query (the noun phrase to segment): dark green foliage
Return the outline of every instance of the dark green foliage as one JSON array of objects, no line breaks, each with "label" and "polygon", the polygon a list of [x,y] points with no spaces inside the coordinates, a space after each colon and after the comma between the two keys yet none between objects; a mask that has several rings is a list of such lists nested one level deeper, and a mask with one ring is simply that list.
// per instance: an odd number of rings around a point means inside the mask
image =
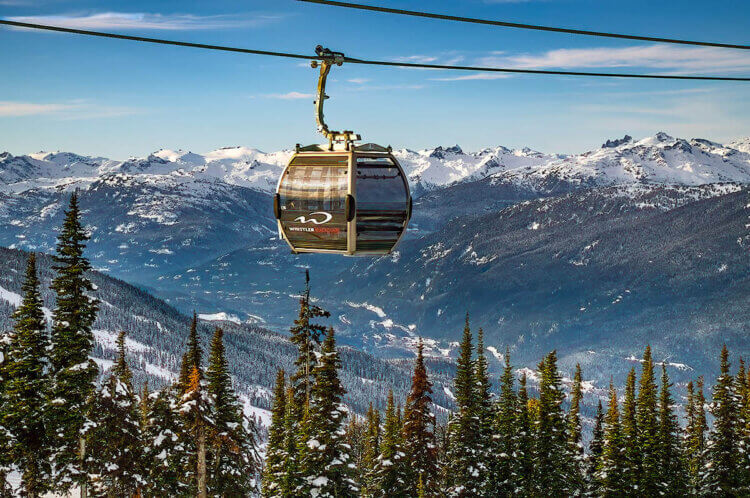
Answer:
[{"label": "dark green foliage", "polygon": [[567,442],[566,421],[562,406],[565,396],[562,387],[561,378],[557,368],[557,359],[555,351],[547,355],[539,365],[540,382],[539,411],[538,417],[535,423],[535,448],[534,452],[535,464],[534,484],[536,492],[558,496],[566,495],[570,490],[569,473],[567,466],[570,457]]},{"label": "dark green foliage", "polygon": [[210,494],[224,496],[235,496],[248,495],[253,491],[259,465],[255,437],[255,427],[245,418],[233,388],[225,355],[222,328],[217,328],[212,339],[208,365],[206,372],[207,389],[211,402],[210,456],[208,474],[208,489]]},{"label": "dark green foliage", "polygon": [[435,416],[432,412],[432,386],[429,380],[424,362],[423,349],[423,344],[420,338],[412,381],[412,385],[404,409],[402,435],[403,447],[406,463],[406,476],[405,483],[409,494],[414,495],[417,491],[416,487],[421,477],[425,490],[429,494],[436,492],[438,471],[437,466],[437,448],[434,432]]},{"label": "dark green foliage", "polygon": [[144,474],[147,485],[144,490],[144,494],[151,497],[172,496],[183,496],[187,494],[188,484],[185,479],[185,471],[189,464],[186,426],[184,417],[178,414],[177,392],[176,387],[166,387],[151,395],[145,426],[143,432],[144,454]]},{"label": "dark green foliage", "polygon": [[625,466],[620,419],[617,397],[617,391],[610,382],[610,396],[607,414],[605,418],[604,441],[602,455],[598,465],[596,480],[598,484],[598,495],[605,497],[617,497],[626,496],[628,487],[625,477]]},{"label": "dark green foliage", "polygon": [[201,364],[203,351],[202,351],[197,331],[197,316],[194,311],[191,323],[186,350],[182,358],[179,377],[177,382],[178,390],[181,396],[187,391],[189,384],[189,378],[194,369],[197,369],[198,373],[202,376]]},{"label": "dark green foliage", "polygon": [[646,347],[642,362],[642,369],[637,399],[638,450],[640,455],[639,480],[639,491],[646,496],[657,496],[660,490],[659,478],[660,470],[659,435],[658,437],[659,426],[657,404],[657,387],[655,381],[653,360],[650,346]]},{"label": "dark green foliage", "polygon": [[467,313],[456,369],[454,384],[454,395],[457,409],[448,426],[450,440],[448,458],[450,467],[448,473],[451,484],[450,493],[457,496],[469,496],[476,495],[481,487],[480,470],[477,466],[478,462],[478,434],[479,428],[478,395],[476,387],[475,364],[473,357],[472,335],[469,325],[469,318]]},{"label": "dark green foliage", "polygon": [[[531,493],[533,489],[534,461],[533,459],[534,451],[534,445],[531,415],[529,409],[529,399],[527,389],[527,378],[524,372],[519,381],[519,387],[517,403],[517,418],[515,426],[517,438],[515,448],[515,474],[517,481],[514,492],[516,494],[526,495]],[[506,351],[506,366],[510,364],[509,355]]]},{"label": "dark green foliage", "polygon": [[477,336],[477,342],[474,378],[477,420],[477,430],[476,467],[479,474],[476,478],[478,485],[478,493],[484,495],[490,494],[492,483],[491,476],[493,461],[495,457],[493,440],[494,406],[492,398],[488,364],[485,352],[483,331],[480,327]]},{"label": "dark green foliage", "polygon": [[404,458],[404,454],[402,450],[401,425],[397,415],[392,391],[389,392],[382,437],[380,443],[380,453],[375,465],[373,489],[373,496],[381,497],[394,496],[402,496],[406,494],[406,467],[407,463]]},{"label": "dark green foliage", "polygon": [[631,369],[627,377],[625,391],[622,413],[621,425],[622,431],[622,442],[624,449],[625,467],[624,471],[625,475],[625,480],[629,487],[629,491],[633,493],[637,492],[640,467],[640,456],[638,442],[637,410],[636,397],[636,374],[635,369]]},{"label": "dark green foliage", "polygon": [[[521,407],[514,390],[514,374],[509,350],[506,350],[504,370],[500,382],[500,396],[496,404],[495,411],[493,442],[495,450],[492,473],[492,488],[496,489],[501,495],[508,495],[514,493],[519,475],[517,465],[517,438],[520,434],[521,429],[518,425],[521,421],[519,416],[527,407]],[[527,417],[525,423],[529,422]],[[525,429],[530,430],[530,426]]]},{"label": "dark green foliage", "polygon": [[568,439],[569,451],[571,459],[569,463],[570,473],[570,495],[581,496],[585,490],[584,465],[584,449],[582,437],[582,427],[580,413],[581,404],[583,399],[582,382],[582,373],[580,364],[576,364],[571,393],[571,397],[570,406],[568,414]]},{"label": "dark green foliage", "polygon": [[310,297],[309,275],[306,271],[306,283],[305,290],[300,299],[300,306],[299,315],[291,329],[291,342],[297,346],[298,351],[297,358],[294,363],[296,369],[291,378],[291,386],[295,395],[295,405],[297,409],[297,422],[301,421],[305,407],[309,404],[311,393],[311,388],[314,381],[314,370],[317,363],[315,351],[316,345],[320,343],[320,337],[326,332],[326,327],[312,322],[317,318],[330,316],[329,312],[312,303]]},{"label": "dark green foliage", "polygon": [[125,333],[121,332],[117,339],[118,357],[110,375],[92,401],[90,421],[86,429],[86,443],[88,448],[87,461],[88,472],[92,474],[93,492],[108,496],[132,496],[144,483],[143,455],[144,443],[141,431],[138,400],[133,391],[132,376],[125,357]]},{"label": "dark green foliage", "polygon": [[338,376],[340,361],[336,347],[333,328],[329,328],[321,348],[319,361],[314,370],[314,382],[310,395],[310,403],[302,422],[302,437],[300,441],[301,473],[304,490],[314,496],[327,497],[337,497],[356,496],[358,489],[352,477],[351,458],[348,447],[344,440],[344,426],[348,411],[341,401],[345,391],[341,385]]},{"label": "dark green foliage", "polygon": [[703,493],[725,496],[732,496],[736,495],[741,484],[739,469],[739,428],[738,407],[735,392],[734,380],[730,373],[729,353],[725,345],[721,352],[720,373],[713,390],[713,398],[710,408],[714,421],[708,445],[709,465],[703,478]]},{"label": "dark green foliage", "polygon": [[95,390],[94,382],[98,373],[98,366],[88,358],[93,348],[93,336],[91,330],[97,311],[97,300],[88,296],[93,287],[87,276],[90,266],[83,253],[88,236],[81,223],[77,195],[73,193],[59,234],[54,258],[57,275],[50,286],[56,292],[56,306],[53,312],[52,345],[50,357],[52,369],[51,399],[49,433],[54,442],[56,477],[56,489],[67,492],[74,483],[81,485],[87,481],[82,468],[83,456],[80,434],[87,421],[88,403]]},{"label": "dark green foliage", "polygon": [[[36,256],[32,253],[29,257],[23,285],[23,299],[21,305],[13,315],[15,322],[14,330],[9,336],[2,376],[4,384],[0,402],[0,431],[6,431],[6,443],[2,446],[8,449],[7,458],[20,470],[22,479],[21,486],[25,496],[39,496],[49,489],[51,468],[50,463],[50,442],[45,431],[48,417],[49,389],[49,360],[47,355],[48,339],[36,268]],[[0,443],[3,438],[0,434]]]},{"label": "dark green foliage", "polygon": [[270,497],[282,496],[281,491],[283,477],[284,473],[285,455],[284,447],[285,437],[286,397],[286,382],[284,370],[279,369],[273,393],[273,404],[271,412],[271,420],[266,451],[265,467],[262,482],[262,490],[263,496]]},{"label": "dark green foliage", "polygon": [[376,468],[380,451],[381,432],[380,429],[380,415],[378,411],[374,409],[371,403],[366,416],[366,431],[364,437],[364,446],[360,465],[361,487],[361,495],[364,497],[374,496],[376,488]]},{"label": "dark green foliage", "polygon": [[592,432],[592,437],[587,458],[586,474],[587,484],[587,496],[597,496],[599,489],[599,483],[597,473],[602,462],[602,458],[604,450],[604,415],[601,401],[599,399]]},{"label": "dark green foliage", "polygon": [[662,364],[661,389],[659,403],[659,442],[660,470],[659,483],[662,489],[662,494],[668,496],[684,496],[687,490],[686,470],[684,466],[684,458],[680,436],[681,430],[677,418],[672,409],[673,399],[670,390],[671,386],[666,369],[666,365]]}]

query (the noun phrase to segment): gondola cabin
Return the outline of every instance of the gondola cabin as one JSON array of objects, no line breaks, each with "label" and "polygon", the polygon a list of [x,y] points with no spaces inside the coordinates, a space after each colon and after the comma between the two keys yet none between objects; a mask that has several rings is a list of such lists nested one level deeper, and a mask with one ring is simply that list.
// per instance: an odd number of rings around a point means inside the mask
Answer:
[{"label": "gondola cabin", "polygon": [[373,144],[356,145],[348,143],[345,150],[331,150],[327,147],[315,145],[297,149],[279,180],[274,202],[274,210],[280,235],[295,253],[335,253],[347,255],[380,255],[390,253],[405,233],[411,214],[411,198],[407,180],[401,167],[389,148]]}]

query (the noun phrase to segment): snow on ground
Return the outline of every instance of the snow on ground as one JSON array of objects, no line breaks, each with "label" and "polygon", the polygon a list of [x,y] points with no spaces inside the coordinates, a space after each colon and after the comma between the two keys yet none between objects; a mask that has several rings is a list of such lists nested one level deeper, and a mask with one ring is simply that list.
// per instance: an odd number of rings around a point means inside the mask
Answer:
[{"label": "snow on ground", "polygon": [[379,307],[365,302],[363,303],[357,303],[346,301],[347,305],[353,308],[363,308],[368,310],[376,314],[379,318],[383,319],[387,316],[384,310]]},{"label": "snow on ground", "polygon": [[16,293],[10,291],[0,286],[0,299],[7,301],[9,303],[15,307],[19,307],[22,302],[22,296]]},{"label": "snow on ground", "polygon": [[[118,349],[116,344],[118,333],[105,330],[96,329],[92,331],[95,341],[99,343],[104,349],[114,350]],[[126,336],[125,343],[126,350],[131,353],[140,352],[147,352],[153,349],[149,346],[131,339]]]},{"label": "snow on ground", "polygon": [[218,313],[206,314],[198,314],[198,318],[202,320],[209,321],[227,321],[232,322],[237,324],[241,324],[243,322],[236,315],[225,313],[227,312],[216,312]]}]

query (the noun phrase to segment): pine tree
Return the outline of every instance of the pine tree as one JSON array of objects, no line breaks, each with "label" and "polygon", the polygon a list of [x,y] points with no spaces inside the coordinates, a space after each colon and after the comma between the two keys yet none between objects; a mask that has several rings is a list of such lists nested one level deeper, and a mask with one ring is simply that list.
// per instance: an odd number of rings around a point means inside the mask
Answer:
[{"label": "pine tree", "polygon": [[338,371],[342,366],[336,348],[333,328],[329,328],[321,348],[319,361],[314,370],[314,383],[311,389],[308,415],[303,420],[304,431],[308,436],[301,441],[301,462],[303,481],[306,490],[313,496],[326,497],[337,497],[356,496],[358,490],[352,476],[354,470],[348,446],[344,441],[344,426],[347,413],[347,409],[341,400],[345,391],[339,380]]},{"label": "pine tree", "polygon": [[720,375],[713,390],[713,398],[710,407],[710,411],[714,418],[713,428],[709,439],[708,450],[709,461],[703,481],[703,493],[718,496],[736,496],[739,488],[738,476],[739,456],[737,406],[734,389],[734,380],[729,372],[730,368],[728,348],[724,345],[721,352]]},{"label": "pine tree", "polygon": [[690,483],[691,493],[696,494],[701,490],[702,477],[705,467],[706,446],[705,435],[708,430],[705,411],[705,400],[703,392],[703,379],[701,376],[697,382],[697,387],[694,392],[692,381],[688,385],[688,396],[686,438],[685,446],[686,448],[686,458]]},{"label": "pine tree", "polygon": [[738,470],[739,492],[750,495],[750,377],[747,376],[750,371],[746,371],[743,358],[739,357],[740,367],[736,379],[736,393],[738,408],[739,457]]},{"label": "pine tree", "polygon": [[[12,339],[12,333],[0,333],[0,448],[9,448],[12,443],[12,437],[10,431],[5,426],[2,421],[3,417],[2,415],[6,410],[6,397],[5,390],[7,379],[8,351],[10,343]],[[13,491],[7,479],[9,473],[12,469],[12,463],[10,451],[0,451],[0,498],[9,498],[13,496]]]},{"label": "pine tree", "polygon": [[86,453],[85,440],[81,434],[87,421],[88,403],[95,391],[95,382],[98,372],[97,364],[89,358],[94,343],[91,328],[96,317],[98,301],[87,294],[95,289],[86,274],[90,269],[90,264],[83,254],[85,243],[89,238],[81,223],[77,194],[73,193],[57,242],[54,268],[58,274],[50,286],[56,292],[56,306],[53,313],[51,360],[52,370],[50,425],[55,455],[55,489],[65,493],[75,484],[79,485],[85,498],[87,479],[83,465]]},{"label": "pine tree", "polygon": [[605,420],[604,441],[603,450],[596,477],[599,485],[598,494],[604,497],[616,497],[627,496],[628,485],[625,481],[625,465],[617,395],[616,389],[610,381],[610,396],[608,409]]},{"label": "pine tree", "polygon": [[8,434],[6,447],[11,461],[21,472],[21,486],[24,496],[33,497],[41,496],[50,486],[50,444],[45,429],[48,417],[49,375],[49,360],[47,354],[48,340],[36,267],[36,259],[33,252],[29,257],[22,289],[24,300],[12,316],[15,322],[13,334],[9,335],[10,342],[7,349],[7,360],[3,368],[5,377],[0,412],[0,424]]},{"label": "pine tree", "polygon": [[311,322],[317,318],[330,317],[329,312],[312,303],[310,296],[309,274],[306,270],[306,283],[305,290],[300,299],[300,306],[299,315],[291,329],[291,342],[297,346],[298,354],[295,364],[296,370],[291,378],[291,385],[295,394],[295,405],[297,409],[297,421],[301,420],[304,408],[308,405],[314,380],[314,371],[317,363],[315,349],[320,342],[321,335],[325,333],[327,327]]},{"label": "pine tree", "polygon": [[190,487],[185,474],[189,464],[188,448],[186,442],[187,428],[185,424],[185,418],[178,413],[179,407],[177,400],[177,394],[178,386],[168,386],[155,393],[151,394],[151,400],[148,404],[148,411],[143,435],[144,447],[144,459],[147,485],[145,489],[145,495],[153,497],[168,496],[186,496]]},{"label": "pine tree", "polygon": [[202,498],[207,498],[208,472],[207,466],[208,444],[213,434],[212,405],[213,401],[208,392],[206,384],[198,367],[193,366],[185,394],[181,396],[178,410],[186,422],[186,436],[192,444],[188,451],[194,456],[185,470],[186,477],[190,480],[190,494]]},{"label": "pine tree", "polygon": [[589,448],[589,453],[587,457],[587,496],[598,496],[599,488],[599,483],[597,477],[598,470],[602,463],[602,457],[604,450],[604,415],[601,401],[599,399],[592,432],[592,439]]},{"label": "pine tree", "polygon": [[482,328],[478,328],[477,345],[474,378],[478,430],[476,437],[476,465],[479,475],[476,479],[478,483],[478,494],[487,496],[495,492],[491,487],[491,474],[494,457],[493,438],[494,410],[488,364],[484,349],[484,334]]},{"label": "pine tree", "polygon": [[208,471],[208,490],[212,495],[229,496],[239,496],[251,494],[255,487],[256,474],[259,466],[254,426],[245,418],[233,388],[225,353],[222,328],[216,328],[211,345],[208,367],[206,371],[207,389],[212,402],[212,427],[210,467]]},{"label": "pine tree", "polygon": [[683,465],[683,455],[681,443],[679,436],[680,427],[677,418],[672,409],[673,401],[670,391],[671,386],[666,369],[666,365],[662,362],[661,390],[659,404],[659,435],[660,473],[659,482],[662,489],[662,495],[679,497],[685,495],[687,488],[686,470]]},{"label": "pine tree", "polygon": [[628,374],[626,382],[622,414],[622,441],[624,449],[625,468],[624,473],[624,478],[630,493],[637,493],[640,470],[640,457],[638,443],[636,388],[636,373],[633,367]]},{"label": "pine tree", "polygon": [[[519,387],[516,414],[516,440],[514,458],[514,469],[513,474],[516,484],[513,494],[518,495],[527,496],[531,494],[533,490],[534,460],[533,459],[534,445],[531,416],[529,408],[529,399],[527,389],[527,378],[524,372],[519,381]],[[506,353],[506,366],[511,363]]]},{"label": "pine tree", "polygon": [[375,495],[376,467],[380,450],[380,415],[378,411],[374,409],[373,404],[370,403],[367,414],[366,421],[367,422],[364,447],[361,466],[361,495],[364,497],[370,497]]},{"label": "pine tree", "polygon": [[570,478],[571,485],[570,494],[576,496],[581,496],[585,492],[584,459],[584,449],[582,439],[582,426],[580,414],[580,407],[583,397],[582,382],[582,373],[580,364],[576,364],[571,395],[571,400],[568,415],[568,440],[569,452],[572,458],[569,464],[571,473]]},{"label": "pine tree", "polygon": [[302,486],[302,482],[300,472],[298,441],[302,436],[296,432],[300,424],[297,420],[297,414],[299,410],[296,406],[296,400],[293,389],[287,386],[286,397],[286,410],[284,422],[284,431],[283,472],[279,496],[288,497],[297,496],[297,492]]},{"label": "pine tree", "polygon": [[659,441],[658,434],[659,426],[657,404],[657,390],[654,373],[654,365],[650,346],[646,347],[642,362],[642,369],[637,400],[638,447],[640,455],[640,465],[639,492],[645,496],[658,496],[660,489],[659,481],[660,471]]},{"label": "pine tree", "polygon": [[284,445],[285,439],[286,395],[286,383],[284,369],[279,369],[273,393],[273,401],[266,454],[265,467],[262,482],[262,495],[266,497],[281,497],[282,482],[284,473],[285,455],[285,449]]},{"label": "pine tree", "polygon": [[409,494],[413,495],[417,493],[416,486],[421,476],[427,495],[435,491],[438,472],[437,465],[437,450],[434,432],[435,417],[431,410],[432,400],[432,386],[428,378],[423,356],[423,344],[421,338],[418,347],[411,387],[404,409],[402,435],[404,454],[408,464],[405,483]]},{"label": "pine tree", "polygon": [[87,458],[89,471],[94,475],[94,489],[108,496],[133,496],[145,482],[141,465],[143,461],[143,443],[140,422],[138,402],[133,390],[132,381],[132,374],[126,362],[125,333],[121,332],[117,338],[118,355],[110,375],[93,401],[90,418],[92,422],[86,429],[87,445],[89,449]]},{"label": "pine tree", "polygon": [[480,470],[477,466],[478,457],[477,453],[479,424],[478,403],[475,376],[475,363],[473,357],[472,334],[469,325],[469,318],[467,313],[459,355],[456,364],[456,373],[454,381],[454,394],[457,409],[449,426],[450,448],[448,456],[451,487],[449,493],[455,496],[470,496],[478,494],[481,484],[479,480]]},{"label": "pine tree", "polygon": [[519,411],[527,408],[521,406],[514,389],[514,376],[509,349],[506,349],[504,360],[504,368],[500,383],[500,395],[495,408],[494,433],[492,439],[495,451],[492,472],[492,487],[501,495],[509,495],[515,493],[518,486],[518,480],[520,476],[517,472],[517,439],[519,432],[517,421]]},{"label": "pine tree", "polygon": [[398,419],[392,391],[389,391],[386,410],[382,437],[380,443],[380,453],[375,464],[373,488],[372,495],[377,497],[402,496],[406,495],[405,455],[402,450],[401,425]]},{"label": "pine tree", "polygon": [[559,373],[557,369],[557,353],[553,351],[539,364],[540,382],[539,411],[536,422],[535,467],[535,473],[534,482],[537,493],[550,494],[554,496],[560,496],[568,494],[570,489],[569,474],[565,464],[571,459],[568,451],[565,416],[561,406],[565,398]]}]

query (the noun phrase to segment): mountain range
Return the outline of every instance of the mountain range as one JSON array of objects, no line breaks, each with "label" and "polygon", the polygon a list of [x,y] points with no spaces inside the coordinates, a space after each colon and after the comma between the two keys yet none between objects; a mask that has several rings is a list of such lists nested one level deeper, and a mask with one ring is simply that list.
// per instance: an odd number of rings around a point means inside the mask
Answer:
[{"label": "mountain range", "polygon": [[610,374],[623,375],[648,342],[654,346],[656,357],[672,365],[677,382],[702,374],[713,374],[721,342],[737,353],[750,353],[750,138],[724,144],[702,139],[686,140],[661,133],[637,141],[628,136],[605,141],[600,148],[573,156],[499,147],[466,153],[458,146],[394,151],[409,177],[415,198],[414,217],[404,241],[393,254],[380,258],[347,258],[319,255],[293,255],[277,237],[269,195],[292,151],[268,153],[245,147],[224,148],[205,154],[166,150],[122,161],[59,152],[24,155],[0,154],[0,246],[51,252],[69,193],[78,188],[84,219],[92,234],[88,254],[98,271],[134,284],[185,314],[195,309],[208,321],[281,332],[292,322],[305,268],[311,271],[315,296],[332,312],[342,342],[390,362],[410,357],[417,335],[428,338],[428,351],[435,361],[452,359],[467,310],[474,325],[483,327],[495,369],[502,365],[497,356],[508,346],[521,367],[532,367],[544,351],[558,349],[565,372],[579,361],[594,385],[605,386]]}]

